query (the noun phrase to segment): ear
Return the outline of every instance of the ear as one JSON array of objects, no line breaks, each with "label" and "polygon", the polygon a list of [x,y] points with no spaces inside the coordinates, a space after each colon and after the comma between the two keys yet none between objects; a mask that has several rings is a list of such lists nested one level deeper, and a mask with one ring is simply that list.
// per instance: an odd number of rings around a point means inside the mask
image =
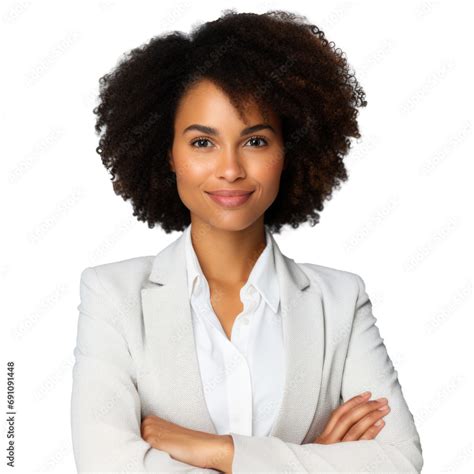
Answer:
[{"label": "ear", "polygon": [[176,172],[174,164],[174,161],[172,155],[171,150],[168,150],[168,161],[170,168],[170,169],[173,173],[177,173]]}]

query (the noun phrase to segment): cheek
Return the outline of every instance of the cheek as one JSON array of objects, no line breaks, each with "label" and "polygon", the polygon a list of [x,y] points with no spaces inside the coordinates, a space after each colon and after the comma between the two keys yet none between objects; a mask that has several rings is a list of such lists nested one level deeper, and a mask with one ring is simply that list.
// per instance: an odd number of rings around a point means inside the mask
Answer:
[{"label": "cheek", "polygon": [[[205,162],[202,160],[197,159],[189,149],[188,145],[179,141],[174,143],[172,150],[174,164],[178,188],[185,188],[188,186],[195,186],[204,180],[208,172]],[[183,192],[186,192],[186,189],[182,189]]]},{"label": "cheek", "polygon": [[189,158],[187,159],[181,159],[175,161],[176,175],[178,186],[184,187],[191,186],[199,186],[203,182],[204,182],[209,173],[209,169],[204,163],[200,163],[194,159]]},{"label": "cheek", "polygon": [[273,160],[269,160],[264,163],[256,168],[253,173],[253,177],[260,183],[263,188],[265,194],[275,194],[278,192],[283,166],[283,161],[280,159]]}]

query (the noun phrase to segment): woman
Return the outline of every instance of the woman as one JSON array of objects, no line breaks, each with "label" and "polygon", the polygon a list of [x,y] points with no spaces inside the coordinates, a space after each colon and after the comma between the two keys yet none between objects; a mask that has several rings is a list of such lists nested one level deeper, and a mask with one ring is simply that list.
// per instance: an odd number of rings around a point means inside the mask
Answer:
[{"label": "woman", "polygon": [[282,254],[273,236],[284,224],[318,223],[323,203],[347,176],[342,158],[350,149],[349,137],[359,137],[356,107],[366,105],[365,96],[340,52],[304,17],[276,10],[262,15],[228,11],[217,20],[195,27],[190,36],[176,31],[133,50],[112,73],[103,76],[96,130],[103,133],[98,151],[112,178],[115,192],[132,202],[137,219],[183,234],[155,256],[145,256],[86,268],[81,275],[81,297],[72,400],[72,428],[75,459],[79,471],[227,472],[420,471],[423,463],[420,440],[394,369],[377,328],[363,280],[358,274],[319,265],[298,263]]}]

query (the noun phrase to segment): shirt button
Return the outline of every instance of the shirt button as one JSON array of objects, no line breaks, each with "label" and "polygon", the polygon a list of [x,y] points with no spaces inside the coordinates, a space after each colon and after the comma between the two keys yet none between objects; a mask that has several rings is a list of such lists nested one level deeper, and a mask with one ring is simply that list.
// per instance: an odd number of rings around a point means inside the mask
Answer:
[{"label": "shirt button", "polygon": [[244,317],[240,319],[242,320],[241,321],[242,325],[246,325],[245,326],[249,324],[249,320],[248,317]]}]

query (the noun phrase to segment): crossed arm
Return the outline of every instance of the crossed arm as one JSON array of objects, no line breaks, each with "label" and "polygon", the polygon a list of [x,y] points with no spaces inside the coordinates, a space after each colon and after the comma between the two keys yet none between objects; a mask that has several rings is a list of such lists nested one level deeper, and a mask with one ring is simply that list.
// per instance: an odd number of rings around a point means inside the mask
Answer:
[{"label": "crossed arm", "polygon": [[391,408],[386,425],[376,438],[371,440],[345,441],[333,444],[298,444],[285,442],[278,438],[249,436],[232,433],[228,435],[216,435],[190,430],[158,418],[151,417],[141,420],[140,400],[133,380],[134,366],[125,340],[110,318],[113,308],[107,308],[107,297],[103,295],[95,268],[88,268],[81,274],[81,300],[74,370],[71,419],[74,451],[78,472],[86,471],[201,472],[320,472],[360,471],[365,472],[420,472],[423,464],[421,446],[413,418],[403,397],[398,379],[377,328],[363,280],[357,276],[360,290],[344,372],[341,395],[344,402],[354,394],[371,389],[373,396],[384,396],[388,398]]}]

